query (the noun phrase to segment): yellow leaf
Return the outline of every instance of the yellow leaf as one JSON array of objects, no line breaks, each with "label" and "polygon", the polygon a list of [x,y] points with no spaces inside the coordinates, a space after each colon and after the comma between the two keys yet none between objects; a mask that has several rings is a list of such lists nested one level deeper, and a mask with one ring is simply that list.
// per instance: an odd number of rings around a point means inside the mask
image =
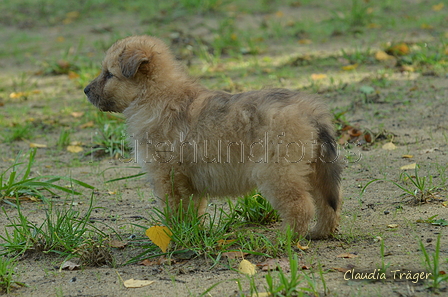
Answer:
[{"label": "yellow leaf", "polygon": [[70,18],[75,19],[79,17],[80,15],[79,11],[73,11],[66,13],[66,18]]},{"label": "yellow leaf", "polygon": [[32,148],[46,148],[47,146],[46,144],[30,143],[29,142],[29,147]]},{"label": "yellow leaf", "polygon": [[79,128],[83,129],[87,128],[94,127],[94,125],[95,125],[93,121],[88,121],[90,122],[87,122],[79,126]]},{"label": "yellow leaf", "polygon": [[382,146],[382,149],[387,150],[394,150],[396,149],[396,145],[395,145],[391,142],[389,142],[387,143]]},{"label": "yellow leaf", "polygon": [[282,11],[278,11],[275,13],[276,17],[279,17],[280,18],[284,16],[284,13]]},{"label": "yellow leaf", "polygon": [[66,39],[62,36],[58,36],[56,39],[57,42],[64,42],[65,40]]},{"label": "yellow leaf", "polygon": [[301,39],[297,41],[299,42],[297,43],[302,44],[310,44],[313,42],[309,39]]},{"label": "yellow leaf", "polygon": [[347,65],[342,67],[342,70],[348,71],[356,69],[359,65],[356,63],[357,64]]},{"label": "yellow leaf", "polygon": [[301,249],[302,250],[306,250],[310,248],[307,246],[302,246],[299,241],[297,244],[297,248]]},{"label": "yellow leaf", "polygon": [[381,28],[381,25],[380,25],[376,23],[370,23],[366,26],[371,29]]},{"label": "yellow leaf", "polygon": [[444,5],[443,3],[438,3],[440,4],[434,5],[432,6],[432,10],[435,11],[439,11],[443,9]]},{"label": "yellow leaf", "polygon": [[413,155],[407,154],[403,155],[402,154],[402,158],[413,158]]},{"label": "yellow leaf", "polygon": [[417,164],[415,163],[410,163],[412,164],[405,165],[399,168],[402,170],[412,170],[416,168]]},{"label": "yellow leaf", "polygon": [[256,266],[247,260],[246,261],[245,259],[241,261],[238,268],[240,272],[247,275],[252,276],[256,274]]},{"label": "yellow leaf", "polygon": [[230,36],[230,38],[234,41],[238,39],[238,36],[234,33],[233,32]]},{"label": "yellow leaf", "polygon": [[139,288],[144,287],[150,285],[156,281],[142,280],[129,279],[129,280],[124,281],[123,283],[126,288]]},{"label": "yellow leaf", "polygon": [[393,56],[389,55],[385,52],[380,50],[375,53],[375,59],[379,61],[381,61],[388,60],[393,58]]},{"label": "yellow leaf", "polygon": [[259,293],[256,293],[252,294],[252,297],[268,297],[272,296],[272,294],[268,292],[263,292]]},{"label": "yellow leaf", "polygon": [[434,28],[433,26],[425,23],[424,22],[421,26],[422,29],[426,29],[430,30]]},{"label": "yellow leaf", "polygon": [[166,252],[170,242],[172,233],[167,226],[153,226],[148,229],[147,229],[145,233],[153,243],[157,245],[164,253]]},{"label": "yellow leaf", "polygon": [[324,79],[328,76],[325,74],[311,74],[311,79],[314,80],[319,80]]},{"label": "yellow leaf", "polygon": [[12,99],[18,99],[16,98],[26,97],[26,93],[22,92],[12,92],[9,97]]},{"label": "yellow leaf", "polygon": [[398,224],[391,224],[387,225],[387,227],[393,229],[398,227]]},{"label": "yellow leaf", "polygon": [[76,118],[82,117],[84,114],[84,112],[72,112],[71,115],[72,116]]},{"label": "yellow leaf", "polygon": [[75,79],[80,77],[80,75],[75,72],[71,71],[69,71],[68,74],[69,79]]},{"label": "yellow leaf", "polygon": [[84,149],[80,146],[74,145],[69,145],[69,147],[68,145],[66,149],[68,149],[66,150],[72,153],[76,153],[84,151],[82,150]]}]

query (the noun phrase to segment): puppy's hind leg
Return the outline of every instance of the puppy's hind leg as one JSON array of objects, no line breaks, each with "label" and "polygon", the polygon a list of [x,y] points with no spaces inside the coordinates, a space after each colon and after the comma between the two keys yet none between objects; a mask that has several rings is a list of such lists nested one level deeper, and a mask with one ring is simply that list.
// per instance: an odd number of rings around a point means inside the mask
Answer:
[{"label": "puppy's hind leg", "polygon": [[306,177],[293,180],[287,177],[283,178],[279,177],[264,183],[258,187],[263,196],[272,204],[273,208],[277,210],[283,220],[284,227],[289,226],[296,233],[301,236],[307,235],[310,222],[314,216],[314,206],[312,197],[308,191],[308,184]]},{"label": "puppy's hind leg", "polygon": [[319,135],[320,149],[321,156],[314,165],[314,172],[310,175],[310,179],[313,189],[312,193],[317,210],[317,221],[311,233],[311,238],[324,238],[335,232],[338,226],[342,201],[341,200],[341,192],[340,185],[341,181],[342,165],[338,159],[338,156],[333,138],[327,133],[320,131]]}]

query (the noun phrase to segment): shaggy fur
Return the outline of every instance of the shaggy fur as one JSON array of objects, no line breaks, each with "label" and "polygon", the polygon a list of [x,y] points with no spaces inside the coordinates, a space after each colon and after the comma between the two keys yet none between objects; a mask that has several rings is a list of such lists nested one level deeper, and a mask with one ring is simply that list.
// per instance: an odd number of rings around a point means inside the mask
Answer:
[{"label": "shaggy fur", "polygon": [[115,42],[107,52],[102,67],[102,72],[84,90],[89,100],[102,111],[123,113],[127,121],[128,130],[138,161],[147,173],[155,195],[163,201],[166,197],[171,208],[176,209],[182,199],[193,195],[193,200],[201,214],[205,211],[207,195],[218,196],[232,196],[245,194],[256,187],[280,214],[285,224],[289,225],[300,235],[309,234],[309,224],[317,211],[317,221],[310,235],[315,238],[325,237],[334,232],[338,224],[341,205],[340,188],[341,165],[339,161],[330,114],[325,105],[315,97],[286,89],[268,89],[235,94],[209,90],[192,79],[174,58],[165,44],[159,39],[148,36],[134,36]]}]

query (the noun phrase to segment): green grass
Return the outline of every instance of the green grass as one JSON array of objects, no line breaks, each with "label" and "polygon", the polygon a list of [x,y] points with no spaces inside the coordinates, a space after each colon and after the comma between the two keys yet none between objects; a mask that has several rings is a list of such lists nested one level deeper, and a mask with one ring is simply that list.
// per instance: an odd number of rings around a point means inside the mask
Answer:
[{"label": "green grass", "polygon": [[14,258],[9,258],[2,256],[0,256],[0,293],[6,293],[6,294],[10,293],[10,292],[13,287],[20,286],[24,286],[24,284],[15,280],[15,269],[17,265],[17,260]]},{"label": "green grass", "polygon": [[[448,274],[441,270],[441,266],[443,259],[441,259],[441,242],[442,232],[437,237],[436,245],[434,252],[430,254],[425,247],[422,241],[419,239],[419,244],[424,260],[424,264],[426,269],[428,273],[432,273],[429,277],[430,281],[429,282],[429,286],[435,293],[439,293],[439,288],[440,290],[442,284],[448,282]],[[445,257],[445,262],[447,260]]]},{"label": "green grass", "polygon": [[[0,201],[15,201],[15,200],[25,196],[30,196],[45,200],[46,198],[45,192],[46,192],[52,195],[56,195],[55,191],[59,191],[74,195],[81,195],[81,193],[72,189],[76,185],[89,189],[94,189],[91,185],[78,180],[62,176],[41,176],[31,177],[31,169],[34,162],[37,150],[33,148],[28,155],[28,160],[22,160],[23,158],[20,153],[18,155],[12,165],[0,174]],[[70,188],[56,184],[60,181],[70,182]]]}]

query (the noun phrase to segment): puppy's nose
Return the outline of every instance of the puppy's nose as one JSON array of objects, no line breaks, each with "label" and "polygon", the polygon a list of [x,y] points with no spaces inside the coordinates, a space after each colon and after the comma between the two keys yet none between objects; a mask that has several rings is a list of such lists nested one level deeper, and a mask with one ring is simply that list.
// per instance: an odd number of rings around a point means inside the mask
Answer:
[{"label": "puppy's nose", "polygon": [[90,91],[90,83],[89,85],[85,87],[84,92],[87,96]]}]

